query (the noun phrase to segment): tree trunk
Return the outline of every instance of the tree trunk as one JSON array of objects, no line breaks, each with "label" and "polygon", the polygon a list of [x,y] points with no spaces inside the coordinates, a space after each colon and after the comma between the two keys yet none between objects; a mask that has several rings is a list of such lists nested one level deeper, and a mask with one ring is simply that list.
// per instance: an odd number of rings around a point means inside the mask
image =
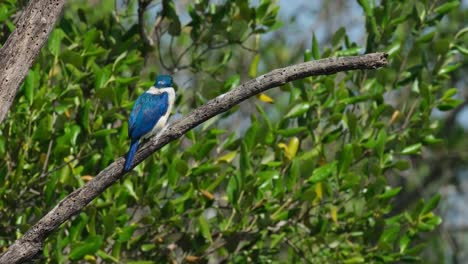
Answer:
[{"label": "tree trunk", "polygon": [[46,41],[53,28],[56,21],[59,17],[64,6],[65,0],[31,0],[21,16],[14,31],[8,38],[5,44],[0,50],[0,124],[4,120],[11,106],[19,87],[27,74],[40,50]]}]

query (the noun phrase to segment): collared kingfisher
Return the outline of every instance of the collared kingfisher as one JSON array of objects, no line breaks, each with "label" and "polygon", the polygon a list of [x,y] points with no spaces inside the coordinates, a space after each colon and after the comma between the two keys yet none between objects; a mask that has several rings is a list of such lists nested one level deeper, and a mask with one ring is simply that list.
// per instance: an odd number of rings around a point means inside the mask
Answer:
[{"label": "collared kingfisher", "polygon": [[175,98],[175,92],[172,86],[172,77],[168,75],[158,75],[153,86],[149,88],[146,92],[139,96],[134,105],[129,118],[128,134],[131,140],[131,145],[127,155],[124,167],[124,171],[129,171],[132,167],[134,156],[138,148],[139,141],[155,135],[162,130],[165,126],[173,106]]}]

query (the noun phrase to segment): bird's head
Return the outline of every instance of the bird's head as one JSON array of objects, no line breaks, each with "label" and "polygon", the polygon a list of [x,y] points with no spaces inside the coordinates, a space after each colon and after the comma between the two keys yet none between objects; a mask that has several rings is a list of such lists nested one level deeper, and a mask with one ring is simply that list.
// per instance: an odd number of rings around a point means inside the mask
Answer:
[{"label": "bird's head", "polygon": [[171,87],[172,85],[172,76],[168,75],[158,75],[154,84],[155,87],[158,88],[162,88]]}]

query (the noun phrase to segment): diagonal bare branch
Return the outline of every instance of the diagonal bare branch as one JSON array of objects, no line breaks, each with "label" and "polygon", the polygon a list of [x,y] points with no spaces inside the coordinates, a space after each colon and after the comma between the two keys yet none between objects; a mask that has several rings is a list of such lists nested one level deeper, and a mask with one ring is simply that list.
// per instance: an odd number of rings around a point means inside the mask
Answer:
[{"label": "diagonal bare branch", "polygon": [[13,33],[9,37],[4,45],[0,50],[0,124],[4,120],[11,106],[17,92],[26,75],[47,39],[53,28],[55,23],[60,16],[62,10],[66,0],[35,0],[30,1],[26,9],[22,14]]},{"label": "diagonal bare branch", "polygon": [[[266,90],[283,85],[289,82],[311,76],[322,75],[328,75],[343,71],[363,69],[375,69],[387,65],[387,55],[383,53],[373,53],[368,55],[324,59],[320,60],[302,63],[274,70],[266,74],[246,82],[230,91],[211,100],[204,105],[194,110],[185,117],[173,123],[158,136],[153,138],[139,149],[134,160],[134,166],[138,164],[168,143],[179,138],[190,130],[214,116],[224,112],[243,101]],[[78,213],[90,202],[110,186],[122,178],[124,174],[122,170],[125,159],[121,157],[99,173],[95,178],[82,187],[71,193],[34,225],[0,257],[0,263],[20,263],[31,259],[41,252],[46,238],[63,223]]]}]

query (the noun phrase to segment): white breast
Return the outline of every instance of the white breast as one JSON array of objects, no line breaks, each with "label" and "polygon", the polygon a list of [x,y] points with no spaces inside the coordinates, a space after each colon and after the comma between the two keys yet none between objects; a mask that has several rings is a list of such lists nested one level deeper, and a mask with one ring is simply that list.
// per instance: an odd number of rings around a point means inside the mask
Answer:
[{"label": "white breast", "polygon": [[173,105],[175,100],[175,92],[173,88],[172,87],[164,88],[159,89],[154,87],[151,87],[147,92],[146,90],[147,93],[154,94],[160,94],[164,92],[168,92],[168,108],[164,116],[161,117],[150,132],[143,136],[143,138],[148,138],[154,135],[155,135],[162,130],[165,126],[167,122],[169,116],[172,110]]}]

